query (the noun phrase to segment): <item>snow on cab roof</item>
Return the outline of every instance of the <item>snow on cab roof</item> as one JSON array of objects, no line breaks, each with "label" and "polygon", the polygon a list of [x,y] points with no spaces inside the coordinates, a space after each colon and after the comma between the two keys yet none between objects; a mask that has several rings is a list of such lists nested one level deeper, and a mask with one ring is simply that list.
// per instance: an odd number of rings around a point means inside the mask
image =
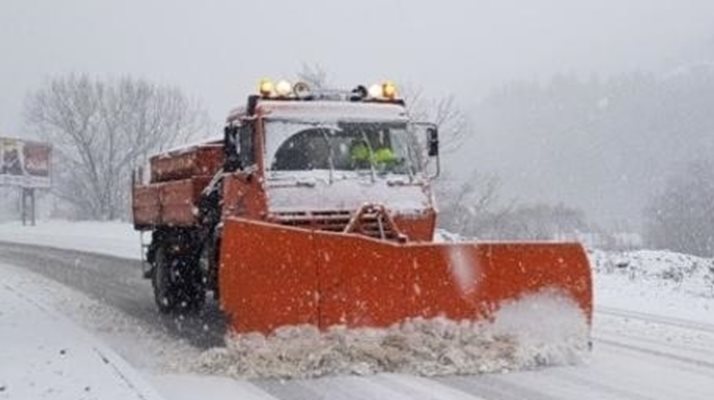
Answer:
[{"label": "snow on cab roof", "polygon": [[361,120],[378,121],[407,121],[407,110],[401,105],[390,103],[376,103],[336,101],[278,101],[264,100],[259,103],[257,107],[267,118],[284,119],[294,119],[314,121],[318,122],[329,121]]}]

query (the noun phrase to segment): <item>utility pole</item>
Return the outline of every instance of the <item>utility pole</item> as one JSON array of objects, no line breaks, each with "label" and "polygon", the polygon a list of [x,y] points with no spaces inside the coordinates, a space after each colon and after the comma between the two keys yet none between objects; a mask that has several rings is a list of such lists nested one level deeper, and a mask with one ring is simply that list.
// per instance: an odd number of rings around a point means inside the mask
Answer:
[{"label": "utility pole", "polygon": [[21,204],[21,208],[22,222],[23,226],[28,225],[28,221],[31,226],[36,226],[36,210],[35,193],[35,189],[30,187],[31,188],[22,187]]}]

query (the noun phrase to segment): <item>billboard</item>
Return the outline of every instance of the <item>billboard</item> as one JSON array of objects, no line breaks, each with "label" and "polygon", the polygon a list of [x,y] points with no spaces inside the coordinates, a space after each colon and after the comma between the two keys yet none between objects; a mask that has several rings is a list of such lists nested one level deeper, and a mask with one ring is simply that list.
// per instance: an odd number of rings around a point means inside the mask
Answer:
[{"label": "billboard", "polygon": [[11,185],[32,188],[48,188],[50,185],[50,165],[51,147],[47,144],[38,142],[7,138],[0,137],[0,186],[7,185]]}]

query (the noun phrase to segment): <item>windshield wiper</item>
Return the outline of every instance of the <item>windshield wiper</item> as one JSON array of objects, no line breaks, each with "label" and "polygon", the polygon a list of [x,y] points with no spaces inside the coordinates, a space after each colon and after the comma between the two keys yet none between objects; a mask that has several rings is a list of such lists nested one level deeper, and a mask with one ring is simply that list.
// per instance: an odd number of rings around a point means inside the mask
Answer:
[{"label": "windshield wiper", "polygon": [[375,160],[374,153],[370,142],[364,130],[359,129],[359,131],[365,144],[366,144],[369,154],[369,158],[368,163],[370,167],[370,175],[372,183],[376,182],[376,173],[373,160]]},{"label": "windshield wiper", "polygon": [[334,163],[332,153],[332,148],[330,139],[328,133],[333,131],[338,128],[335,128],[321,127],[320,131],[322,132],[323,136],[328,148],[328,162],[329,168],[328,179],[328,183],[332,186],[334,179],[333,175],[334,173]]}]

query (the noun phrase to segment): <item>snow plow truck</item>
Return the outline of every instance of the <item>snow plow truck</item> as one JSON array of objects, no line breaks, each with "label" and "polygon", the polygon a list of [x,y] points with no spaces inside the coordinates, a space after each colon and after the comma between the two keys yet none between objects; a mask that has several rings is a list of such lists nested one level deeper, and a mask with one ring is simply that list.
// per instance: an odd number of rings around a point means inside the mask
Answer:
[{"label": "snow plow truck", "polygon": [[324,330],[336,325],[352,327],[388,327],[413,318],[480,321],[490,319],[505,304],[542,291],[556,291],[576,305],[589,325],[593,310],[591,271],[583,247],[577,243],[543,242],[436,242],[435,235],[437,212],[430,182],[439,174],[439,137],[436,125],[413,120],[391,81],[344,91],[312,90],[306,83],[260,81],[258,94],[249,96],[246,105],[233,110],[228,116],[222,137],[158,154],[149,159],[149,166],[135,171],[132,187],[134,228],[151,234],[151,243],[145,247],[144,277],[151,279],[158,309],[163,313],[201,309],[209,292],[215,296],[234,333],[260,332],[268,335],[281,326],[309,324]]}]

